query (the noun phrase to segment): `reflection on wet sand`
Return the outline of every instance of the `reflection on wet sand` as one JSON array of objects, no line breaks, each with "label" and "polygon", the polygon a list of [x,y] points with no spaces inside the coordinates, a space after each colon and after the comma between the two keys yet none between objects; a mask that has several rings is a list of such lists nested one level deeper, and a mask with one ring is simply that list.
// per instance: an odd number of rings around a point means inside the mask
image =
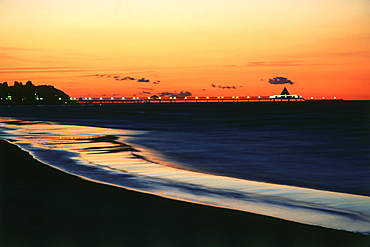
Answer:
[{"label": "reflection on wet sand", "polygon": [[131,179],[137,179],[136,184],[142,184],[141,187],[135,187],[127,181],[112,182],[108,179],[96,182],[110,183],[127,188],[171,198],[203,204],[234,209],[282,218],[294,221],[340,229],[370,233],[370,197],[324,191],[252,181],[208,174],[186,170],[164,162],[156,162],[155,152],[135,145],[130,145],[130,138],[133,138],[141,132],[95,127],[51,124],[40,121],[36,122],[7,119],[0,119],[0,127],[4,128],[8,139],[17,144],[30,145],[38,149],[55,151],[59,150],[73,153],[73,158],[78,159],[81,164],[99,168],[120,174],[129,174]]}]

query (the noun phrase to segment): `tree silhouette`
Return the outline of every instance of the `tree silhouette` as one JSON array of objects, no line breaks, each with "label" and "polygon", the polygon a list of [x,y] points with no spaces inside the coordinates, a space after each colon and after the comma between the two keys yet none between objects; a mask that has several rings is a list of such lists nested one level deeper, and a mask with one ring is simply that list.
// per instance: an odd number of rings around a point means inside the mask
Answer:
[{"label": "tree silhouette", "polygon": [[0,104],[4,105],[29,104],[62,104],[71,103],[70,98],[67,94],[62,91],[57,89],[50,85],[36,86],[29,80],[24,86],[21,82],[15,81],[13,86],[8,86],[8,82],[0,83]]}]

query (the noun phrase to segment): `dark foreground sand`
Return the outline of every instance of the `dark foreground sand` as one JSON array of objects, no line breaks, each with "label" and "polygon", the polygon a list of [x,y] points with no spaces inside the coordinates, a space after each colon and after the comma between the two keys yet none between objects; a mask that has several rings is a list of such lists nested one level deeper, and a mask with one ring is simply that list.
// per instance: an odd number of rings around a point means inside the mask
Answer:
[{"label": "dark foreground sand", "polygon": [[17,147],[0,140],[0,186],[1,206],[0,219],[1,239],[0,246],[8,247],[25,246],[102,246],[106,247],[115,246],[208,246],[212,247],[223,246],[341,246],[370,246],[369,236],[315,227],[247,213],[198,205],[166,199],[82,180],[47,166],[35,160],[27,153],[22,151]]}]

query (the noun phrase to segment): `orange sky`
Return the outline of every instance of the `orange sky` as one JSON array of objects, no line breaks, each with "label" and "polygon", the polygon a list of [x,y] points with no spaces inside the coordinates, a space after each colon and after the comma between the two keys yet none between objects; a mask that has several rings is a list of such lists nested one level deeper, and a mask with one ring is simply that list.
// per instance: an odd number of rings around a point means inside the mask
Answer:
[{"label": "orange sky", "polygon": [[[308,98],[334,97],[348,99],[370,99],[370,2],[366,0],[247,0],[201,0],[195,1],[179,0],[1,0],[0,5],[0,81],[12,84],[15,80],[24,82],[31,80],[36,85],[53,85],[73,97],[122,96],[150,96],[154,94],[188,91],[194,96],[271,95],[279,93],[285,85],[290,92]],[[272,85],[267,80],[279,76],[286,77],[296,84]]]}]

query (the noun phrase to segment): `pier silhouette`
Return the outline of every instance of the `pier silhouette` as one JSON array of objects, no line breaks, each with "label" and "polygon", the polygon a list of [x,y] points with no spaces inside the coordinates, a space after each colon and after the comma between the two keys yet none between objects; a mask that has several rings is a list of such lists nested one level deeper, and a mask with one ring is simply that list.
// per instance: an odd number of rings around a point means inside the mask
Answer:
[{"label": "pier silhouette", "polygon": [[286,101],[306,101],[303,97],[299,96],[295,97],[288,97],[291,95],[286,95],[285,97],[281,97],[267,96],[230,96],[202,97],[193,96],[191,97],[160,97],[156,96],[146,97],[133,97],[129,98],[123,97],[87,97],[73,98],[72,100],[77,103],[86,104],[92,104],[115,103],[185,103],[217,102],[263,102]]}]

